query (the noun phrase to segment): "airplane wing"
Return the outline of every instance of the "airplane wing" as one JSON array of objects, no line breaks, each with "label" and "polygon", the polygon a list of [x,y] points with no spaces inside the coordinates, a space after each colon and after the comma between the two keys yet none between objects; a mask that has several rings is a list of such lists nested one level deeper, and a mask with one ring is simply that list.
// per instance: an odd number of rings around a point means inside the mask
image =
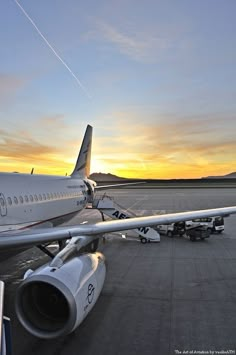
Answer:
[{"label": "airplane wing", "polygon": [[73,237],[84,236],[92,236],[101,237],[103,234],[108,233],[126,230],[172,223],[191,220],[196,218],[200,218],[218,216],[224,216],[236,213],[236,206],[228,207],[211,209],[167,214],[131,218],[99,222],[92,224],[49,228],[35,229],[13,232],[13,231],[2,233],[0,236],[0,251],[5,249],[26,247],[55,241],[69,239]]}]

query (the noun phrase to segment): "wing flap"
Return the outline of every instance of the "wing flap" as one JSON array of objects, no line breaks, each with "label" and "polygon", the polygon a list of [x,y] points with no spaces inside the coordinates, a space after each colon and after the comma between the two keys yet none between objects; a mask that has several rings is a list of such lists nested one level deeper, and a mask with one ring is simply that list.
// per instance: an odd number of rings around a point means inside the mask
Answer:
[{"label": "wing flap", "polygon": [[102,234],[126,230],[152,226],[156,226],[162,224],[169,224],[182,221],[186,221],[199,218],[218,216],[224,216],[236,213],[236,206],[228,207],[195,211],[174,213],[170,214],[147,216],[100,222],[92,224],[81,225],[62,227],[48,228],[17,232],[7,232],[0,235],[0,250],[12,248],[17,248],[45,243],[60,240],[69,239],[76,236],[102,236]]}]

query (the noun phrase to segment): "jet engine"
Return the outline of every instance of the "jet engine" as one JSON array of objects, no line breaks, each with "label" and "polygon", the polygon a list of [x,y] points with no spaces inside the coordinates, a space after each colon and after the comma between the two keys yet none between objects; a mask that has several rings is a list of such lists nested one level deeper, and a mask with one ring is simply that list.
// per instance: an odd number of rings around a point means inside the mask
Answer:
[{"label": "jet engine", "polygon": [[90,254],[83,254],[67,261],[59,267],[55,267],[52,263],[44,265],[35,271],[27,272],[26,278],[22,283],[18,290],[16,298],[16,312],[21,323],[31,334],[40,338],[49,339],[68,334],[77,328],[93,307],[98,298],[103,286],[106,272],[105,261],[105,257],[100,252]]}]

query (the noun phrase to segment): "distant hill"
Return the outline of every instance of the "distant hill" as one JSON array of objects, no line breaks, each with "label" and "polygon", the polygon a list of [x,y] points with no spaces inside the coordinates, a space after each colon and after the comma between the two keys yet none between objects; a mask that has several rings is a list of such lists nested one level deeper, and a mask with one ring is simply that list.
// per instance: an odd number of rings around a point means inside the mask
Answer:
[{"label": "distant hill", "polygon": [[236,172],[233,172],[226,175],[220,176],[213,176],[203,177],[203,179],[218,179],[223,178],[223,179],[227,178],[231,179],[229,178],[236,178]]},{"label": "distant hill", "polygon": [[[113,174],[107,173],[103,173],[99,172],[101,173],[93,173],[88,177],[91,179],[97,182],[120,182],[130,180],[140,180],[138,179],[131,179],[117,176]],[[228,174],[219,176],[211,176],[203,177],[196,180],[207,179],[236,179],[236,172],[233,172]],[[174,181],[181,180],[185,181],[189,179],[170,179],[167,181]],[[167,179],[150,179],[151,182],[152,181],[164,181]],[[193,180],[195,179],[190,179],[190,181]],[[145,179],[148,180],[150,180],[149,179]]]},{"label": "distant hill", "polygon": [[127,178],[119,177],[115,175],[108,173],[109,174],[101,173],[93,173],[88,177],[91,179],[97,182],[103,182],[110,181],[108,182],[114,181],[114,182],[127,180]]}]

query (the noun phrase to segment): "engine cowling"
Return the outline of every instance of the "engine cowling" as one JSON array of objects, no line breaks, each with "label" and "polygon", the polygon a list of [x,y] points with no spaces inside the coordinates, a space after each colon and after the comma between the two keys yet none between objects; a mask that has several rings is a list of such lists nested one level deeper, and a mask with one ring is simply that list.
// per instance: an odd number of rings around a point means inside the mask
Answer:
[{"label": "engine cowling", "polygon": [[49,339],[68,334],[77,328],[93,307],[97,300],[103,287],[106,271],[104,254],[98,253],[80,255],[68,261],[59,268],[56,268],[49,265],[45,265],[33,272],[24,280],[17,291],[16,302],[16,313],[22,325],[32,334],[40,338]]}]

